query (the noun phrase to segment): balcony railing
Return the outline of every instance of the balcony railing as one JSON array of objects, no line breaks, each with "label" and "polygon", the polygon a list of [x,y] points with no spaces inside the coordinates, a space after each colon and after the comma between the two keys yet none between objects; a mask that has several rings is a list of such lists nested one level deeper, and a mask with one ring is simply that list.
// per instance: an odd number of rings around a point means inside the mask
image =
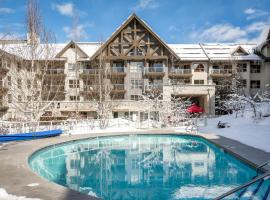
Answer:
[{"label": "balcony railing", "polygon": [[55,75],[60,74],[64,74],[64,69],[49,69],[45,72],[48,74],[57,74]]},{"label": "balcony railing", "polygon": [[111,70],[111,72],[116,73],[124,73],[125,72],[125,68],[123,67],[112,67]]},{"label": "balcony railing", "polygon": [[146,67],[144,70],[145,73],[164,73],[164,67]]},{"label": "balcony railing", "polygon": [[123,84],[113,84],[113,90],[125,90],[125,85]]},{"label": "balcony railing", "polygon": [[98,73],[99,71],[99,69],[84,69],[82,70],[83,74],[85,74],[94,75]]},{"label": "balcony railing", "polygon": [[182,69],[172,68],[170,71],[170,73],[177,74],[191,74],[191,69]]},{"label": "balcony railing", "polygon": [[226,74],[230,75],[230,74],[234,73],[234,70],[232,69],[211,69],[210,72],[210,74],[215,74],[219,75]]},{"label": "balcony railing", "polygon": [[148,84],[144,86],[145,90],[162,90],[163,89],[163,85],[161,84]]}]

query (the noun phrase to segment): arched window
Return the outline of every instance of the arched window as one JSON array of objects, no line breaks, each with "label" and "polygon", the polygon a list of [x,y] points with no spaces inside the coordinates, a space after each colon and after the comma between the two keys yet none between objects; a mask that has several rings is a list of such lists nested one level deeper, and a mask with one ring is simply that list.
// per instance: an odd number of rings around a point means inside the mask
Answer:
[{"label": "arched window", "polygon": [[198,64],[198,65],[195,69],[194,71],[197,72],[204,72],[204,65],[200,64]]}]

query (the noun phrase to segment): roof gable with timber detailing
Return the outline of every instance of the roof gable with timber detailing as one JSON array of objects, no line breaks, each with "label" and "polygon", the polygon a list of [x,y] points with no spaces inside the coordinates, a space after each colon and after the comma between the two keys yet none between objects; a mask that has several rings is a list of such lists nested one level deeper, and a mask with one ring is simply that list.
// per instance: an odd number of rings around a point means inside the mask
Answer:
[{"label": "roof gable with timber detailing", "polygon": [[75,51],[76,51],[79,58],[89,58],[89,57],[74,41],[70,41],[60,52],[59,51],[55,57],[57,58],[61,58],[69,48],[75,49]]},{"label": "roof gable with timber detailing", "polygon": [[181,60],[177,55],[165,42],[161,40],[159,36],[155,33],[152,30],[147,24],[134,14],[132,14],[112,35],[99,49],[90,59],[95,59],[102,51],[102,55],[109,59],[130,59],[131,57],[141,59],[154,59],[156,58],[172,60]]},{"label": "roof gable with timber detailing", "polygon": [[239,56],[248,55],[248,53],[240,46],[238,46],[232,53],[233,56]]}]

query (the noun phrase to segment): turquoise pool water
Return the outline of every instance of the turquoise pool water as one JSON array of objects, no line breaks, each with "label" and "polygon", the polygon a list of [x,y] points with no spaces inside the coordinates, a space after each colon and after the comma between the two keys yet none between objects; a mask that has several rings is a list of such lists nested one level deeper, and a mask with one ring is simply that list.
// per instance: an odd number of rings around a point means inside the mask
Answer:
[{"label": "turquoise pool water", "polygon": [[173,200],[177,199],[198,200],[212,199],[233,188],[240,185],[249,180],[255,175],[255,171],[245,164],[228,154],[223,152],[221,149],[201,138],[190,136],[158,135],[132,135],[130,136],[118,136],[97,138],[62,144],[54,147],[50,147],[37,152],[30,158],[29,162],[32,169],[41,176],[51,181],[67,187],[81,192],[108,200],[120,199],[145,200]]}]

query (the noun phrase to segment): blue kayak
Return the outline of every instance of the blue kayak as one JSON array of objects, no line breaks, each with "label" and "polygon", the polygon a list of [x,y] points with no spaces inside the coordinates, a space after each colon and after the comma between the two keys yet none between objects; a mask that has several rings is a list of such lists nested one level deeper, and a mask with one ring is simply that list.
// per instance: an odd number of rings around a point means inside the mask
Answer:
[{"label": "blue kayak", "polygon": [[18,134],[14,134],[0,135],[0,142],[18,141],[25,140],[30,140],[46,138],[51,137],[59,136],[63,131],[59,129],[55,129],[57,130],[44,131],[36,132],[24,133]]}]

